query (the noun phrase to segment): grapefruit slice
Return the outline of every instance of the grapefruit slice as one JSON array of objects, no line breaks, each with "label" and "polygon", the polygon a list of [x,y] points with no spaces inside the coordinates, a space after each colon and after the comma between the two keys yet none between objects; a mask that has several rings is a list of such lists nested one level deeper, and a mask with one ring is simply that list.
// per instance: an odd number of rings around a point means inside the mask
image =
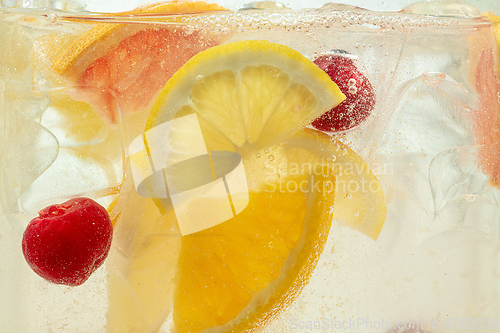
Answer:
[{"label": "grapefruit slice", "polygon": [[[217,44],[225,38],[224,34],[213,35],[202,27],[193,31],[182,26],[154,26],[150,24],[125,24],[104,23],[96,25],[68,45],[54,57],[51,68],[72,86],[79,87],[73,97],[81,101],[90,102],[101,117],[111,124],[117,124],[118,108],[124,113],[140,111],[148,107],[158,92],[165,84],[174,72],[178,69],[191,57],[201,51]],[[143,7],[133,11],[109,15],[113,16],[141,14],[164,14],[201,13],[226,10],[220,6],[199,1],[174,1]]]},{"label": "grapefruit slice", "polygon": [[480,97],[480,104],[478,109],[473,111],[475,126],[474,130],[477,143],[480,145],[479,150],[479,164],[481,168],[489,177],[491,185],[500,188],[500,106],[499,102],[500,96],[500,16],[496,16],[489,12],[483,15],[493,22],[493,31],[496,41],[496,47],[491,48],[492,37],[490,29],[480,29],[473,36],[470,41],[470,51],[471,71],[470,79],[473,87],[475,87]]}]

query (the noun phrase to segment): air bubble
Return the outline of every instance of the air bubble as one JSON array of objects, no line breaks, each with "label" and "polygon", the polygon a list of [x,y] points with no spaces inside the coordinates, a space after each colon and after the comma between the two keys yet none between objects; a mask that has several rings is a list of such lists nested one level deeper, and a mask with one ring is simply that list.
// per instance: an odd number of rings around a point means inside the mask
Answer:
[{"label": "air bubble", "polygon": [[352,198],[352,194],[351,193],[347,193],[345,196],[345,199],[351,199]]},{"label": "air bubble", "polygon": [[234,21],[235,20],[230,20],[228,24],[228,26],[230,29],[234,29],[238,28],[239,25],[238,22]]},{"label": "air bubble", "polygon": [[354,213],[353,211],[353,215],[356,217],[359,216],[359,211],[355,211]]},{"label": "air bubble", "polygon": [[354,78],[350,78],[348,81],[348,86],[354,86],[356,84],[356,80]]},{"label": "air bubble", "polygon": [[476,197],[475,195],[467,195],[466,197],[466,201],[471,202],[475,201]]},{"label": "air bubble", "polygon": [[273,242],[269,242],[269,246],[272,250],[274,247],[274,243]]},{"label": "air bubble", "polygon": [[348,92],[352,94],[358,93],[357,92],[357,87],[355,86],[351,86],[348,88]]},{"label": "air bubble", "polygon": [[197,77],[197,81],[200,82],[203,80],[203,75],[198,75]]},{"label": "air bubble", "polygon": [[275,160],[275,156],[271,154],[270,156],[269,154],[268,160],[270,161],[274,161]]},{"label": "air bubble", "polygon": [[214,15],[210,16],[209,15],[208,22],[213,25],[216,24],[217,20],[216,16]]},{"label": "air bubble", "polygon": [[277,13],[272,13],[269,19],[270,24],[275,26],[279,26],[280,25],[282,21],[282,17],[281,14]]},{"label": "air bubble", "polygon": [[347,149],[345,148],[341,148],[341,155],[346,155],[347,153]]},{"label": "air bubble", "polygon": [[256,155],[257,158],[260,158],[261,156],[260,152],[259,154],[258,152]]},{"label": "air bubble", "polygon": [[252,23],[252,18],[248,15],[246,15],[246,16],[242,18],[242,25],[246,27],[249,27]]},{"label": "air bubble", "polygon": [[228,17],[225,15],[221,15],[219,18],[219,23],[222,25],[226,25],[228,22]]}]

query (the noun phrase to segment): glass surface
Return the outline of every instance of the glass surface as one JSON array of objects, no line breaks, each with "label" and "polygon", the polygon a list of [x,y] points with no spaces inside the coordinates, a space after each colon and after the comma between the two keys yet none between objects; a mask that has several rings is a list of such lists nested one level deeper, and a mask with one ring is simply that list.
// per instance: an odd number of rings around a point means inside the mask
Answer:
[{"label": "glass surface", "polygon": [[[500,332],[500,210],[498,136],[500,128],[500,50],[493,23],[483,15],[488,11],[500,14],[497,1],[437,2],[410,5],[410,1],[349,1],[344,5],[297,1],[282,5],[269,2],[246,4],[240,1],[221,2],[228,10],[216,12],[101,14],[132,9],[146,2],[50,1],[24,2],[22,9],[9,0],[0,0],[0,215],[0,332],[188,332],[197,318],[178,304],[191,304],[197,314],[199,303],[232,300],[230,285],[216,289],[206,278],[214,267],[193,266],[192,275],[178,275],[191,269],[184,262],[188,239],[217,237],[202,232],[234,220],[210,213],[227,209],[232,218],[252,208],[253,180],[279,176],[279,172],[251,173],[255,158],[266,158],[275,172],[283,149],[306,147],[322,160],[350,155],[360,175],[369,166],[383,192],[383,205],[369,201],[357,205],[352,199],[372,197],[352,188],[325,193],[338,207],[357,207],[344,220],[330,204],[329,234],[303,286],[263,325],[253,329],[264,332],[316,331],[419,332]],[[350,129],[321,136],[316,147],[292,135],[308,123],[287,130],[293,115],[282,120],[285,135],[262,143],[235,148],[234,152],[206,147],[197,120],[181,112],[181,97],[195,105],[197,97],[179,73],[171,87],[160,92],[169,79],[188,59],[215,46],[248,40],[262,40],[287,46],[313,61],[324,55],[351,54],[373,87],[375,104],[366,120]],[[43,207],[81,196],[93,198],[109,211],[115,225],[112,247],[106,262],[82,286],[72,287],[50,283],[34,273],[24,259],[21,244],[25,228]],[[230,324],[251,322],[256,306],[274,286],[271,281]],[[237,229],[232,246],[208,251],[228,255],[252,250],[250,239],[240,237]],[[254,261],[274,265],[285,229],[276,233],[265,256]],[[294,208],[267,199],[258,207],[266,219]],[[201,276],[200,287],[189,285],[192,295],[207,289],[218,291],[211,296],[183,300],[185,284],[195,283],[191,276]],[[267,268],[225,268],[227,275],[240,275],[249,280]],[[286,256],[285,267],[294,263],[309,247],[299,242]],[[230,203],[195,201],[209,196],[208,189],[230,195]],[[179,206],[192,200],[200,220],[181,216]],[[378,216],[387,211],[380,234],[362,229]],[[289,69],[289,75],[301,85],[309,75],[293,74],[296,67],[277,60],[273,64]],[[83,49],[74,46],[93,29],[103,33]],[[221,54],[209,59],[222,68],[230,61]],[[320,204],[305,194],[308,215]],[[155,156],[168,166],[155,174]],[[218,71],[204,64],[200,56],[201,72]],[[214,88],[222,100],[226,99],[223,88]],[[230,58],[235,64],[247,61],[237,56]],[[328,153],[332,144],[343,153]],[[212,122],[215,115],[207,112],[204,117]],[[208,188],[213,178],[224,180]],[[164,113],[170,103],[177,109]],[[195,164],[179,164],[193,158]],[[220,176],[214,164],[221,163]],[[362,221],[357,230],[352,221]],[[200,82],[209,75],[197,75]],[[302,161],[313,163],[312,156]]]}]

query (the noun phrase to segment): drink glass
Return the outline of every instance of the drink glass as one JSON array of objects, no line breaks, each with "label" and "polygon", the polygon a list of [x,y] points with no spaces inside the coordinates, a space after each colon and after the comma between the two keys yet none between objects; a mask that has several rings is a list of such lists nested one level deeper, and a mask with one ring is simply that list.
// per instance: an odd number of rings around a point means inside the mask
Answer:
[{"label": "drink glass", "polygon": [[[182,236],[175,225],[171,231],[140,230],[139,224],[120,222],[120,215],[133,200],[151,200],[138,182],[129,182],[126,190],[134,195],[123,195],[127,177],[139,177],[131,156],[138,151],[153,103],[166,80],[140,79],[147,69],[163,59],[151,48],[125,47],[132,60],[144,61],[143,71],[131,81],[119,81],[122,71],[129,73],[133,65],[114,68],[113,76],[125,89],[95,79],[103,72],[85,72],[95,77],[86,85],[60,73],[55,62],[75,40],[97,26],[120,27],[119,32],[102,39],[83,57],[78,58],[72,69],[80,74],[114,50],[127,38],[143,33],[146,37],[133,42],[148,44],[149,37],[176,30],[182,37],[157,41],[182,51],[169,53],[173,74],[187,59],[214,45],[247,40],[264,40],[289,46],[311,60],[326,54],[349,54],[355,56],[374,89],[375,106],[366,120],[352,129],[327,134],[356,152],[371,169],[382,186],[387,213],[380,233],[371,239],[334,217],[319,260],[301,292],[258,330],[265,332],[315,331],[418,332],[500,332],[500,200],[497,168],[500,104],[500,50],[493,22],[481,13],[500,10],[494,2],[463,4],[449,2],[391,3],[307,4],[292,3],[293,10],[277,3],[220,3],[229,10],[174,13],[129,12],[119,15],[108,13],[134,9],[135,5],[50,1],[13,3],[3,0],[0,23],[0,163],[0,332],[175,332],[173,291],[177,252],[150,253],[148,264],[167,265],[156,278],[159,287],[126,304],[146,307],[143,321],[129,317],[134,310],[116,305],[116,288],[136,288],[127,276],[119,287],[121,279],[135,269],[134,283],[151,283],[151,267],[136,268],[133,264],[122,264],[122,254],[133,246],[134,235],[162,235],[170,249],[178,249]],[[115,224],[115,235],[108,261],[80,287],[55,285],[40,278],[27,265],[21,249],[23,233],[30,220],[44,207],[80,196],[90,197],[108,209]],[[107,68],[124,60],[116,51]],[[335,196],[335,206],[350,200],[350,196]],[[163,306],[147,308],[142,302],[160,302]],[[359,207],[359,213],[372,213],[368,207]],[[149,192],[149,197],[161,197],[155,190]],[[156,206],[165,208],[165,201],[158,200]],[[123,328],[112,322],[123,321]]]}]

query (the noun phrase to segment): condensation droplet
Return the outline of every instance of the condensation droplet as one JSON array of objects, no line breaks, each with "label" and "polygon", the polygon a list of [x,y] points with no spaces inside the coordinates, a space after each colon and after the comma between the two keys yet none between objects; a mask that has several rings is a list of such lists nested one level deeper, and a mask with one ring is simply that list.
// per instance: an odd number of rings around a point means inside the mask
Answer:
[{"label": "condensation droplet", "polygon": [[198,83],[199,82],[203,80],[203,75],[198,75],[197,78]]}]

